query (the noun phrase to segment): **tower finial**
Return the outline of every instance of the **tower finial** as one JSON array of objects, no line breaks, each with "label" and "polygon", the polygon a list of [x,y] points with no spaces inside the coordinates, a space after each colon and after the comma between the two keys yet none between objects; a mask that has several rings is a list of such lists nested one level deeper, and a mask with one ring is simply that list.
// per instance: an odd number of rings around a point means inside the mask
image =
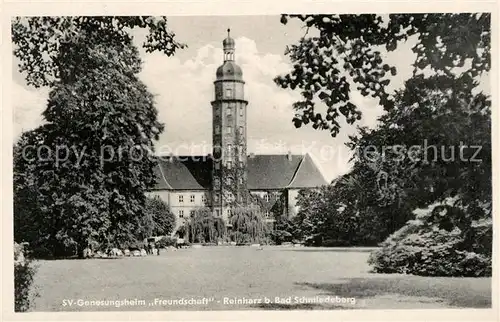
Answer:
[{"label": "tower finial", "polygon": [[230,36],[230,28],[227,29],[228,35],[228,39]]}]

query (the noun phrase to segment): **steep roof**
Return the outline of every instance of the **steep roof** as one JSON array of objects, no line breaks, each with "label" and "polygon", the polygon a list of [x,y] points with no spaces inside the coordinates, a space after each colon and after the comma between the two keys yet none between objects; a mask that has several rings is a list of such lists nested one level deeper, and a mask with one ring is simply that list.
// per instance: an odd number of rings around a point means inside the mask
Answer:
[{"label": "steep roof", "polygon": [[[323,176],[312,160],[311,156],[307,155],[252,155],[248,156],[248,189],[253,190],[265,190],[291,188],[302,188],[315,187],[327,184]],[[158,162],[158,166],[155,170],[157,177],[157,184],[154,190],[203,190],[210,189],[211,181],[212,162],[209,156],[175,156],[173,157],[161,157]]]},{"label": "steep roof", "polygon": [[300,164],[292,180],[287,187],[292,188],[315,187],[328,184],[308,153],[302,159]]},{"label": "steep roof", "polygon": [[211,184],[211,173],[212,165],[211,160],[206,156],[176,156],[172,157],[160,157],[158,160],[158,165],[155,170],[157,174],[157,184],[154,190],[164,190],[168,189],[183,190],[202,190],[209,189]]},{"label": "steep roof", "polygon": [[302,155],[250,155],[247,160],[248,164],[248,176],[247,183],[248,189],[255,190],[264,189],[283,189],[290,183],[295,173],[298,168],[303,157]]}]

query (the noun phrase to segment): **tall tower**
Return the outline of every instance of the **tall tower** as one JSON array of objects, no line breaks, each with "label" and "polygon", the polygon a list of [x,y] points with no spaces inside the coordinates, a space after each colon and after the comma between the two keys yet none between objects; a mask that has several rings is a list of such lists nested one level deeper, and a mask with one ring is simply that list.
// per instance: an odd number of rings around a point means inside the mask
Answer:
[{"label": "tall tower", "polygon": [[212,203],[215,215],[222,216],[227,221],[234,207],[245,206],[248,202],[247,179],[247,102],[244,98],[244,82],[241,68],[235,62],[235,42],[230,36],[230,29],[228,29],[228,36],[223,41],[223,64],[216,70],[216,80],[214,81],[215,99],[211,102],[213,110],[213,155],[214,159],[213,166]]}]

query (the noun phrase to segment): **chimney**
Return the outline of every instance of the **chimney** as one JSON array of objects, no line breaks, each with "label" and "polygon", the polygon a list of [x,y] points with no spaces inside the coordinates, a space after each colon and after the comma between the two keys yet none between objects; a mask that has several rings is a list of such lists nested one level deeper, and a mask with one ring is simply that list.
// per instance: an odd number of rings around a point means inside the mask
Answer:
[{"label": "chimney", "polygon": [[292,161],[292,156],[291,151],[288,151],[287,156],[288,161]]}]

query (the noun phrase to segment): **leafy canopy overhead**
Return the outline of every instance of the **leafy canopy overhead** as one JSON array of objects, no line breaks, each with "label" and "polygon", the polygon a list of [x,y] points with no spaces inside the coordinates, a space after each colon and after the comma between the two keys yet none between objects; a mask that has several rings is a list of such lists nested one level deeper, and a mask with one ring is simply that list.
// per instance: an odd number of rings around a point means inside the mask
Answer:
[{"label": "leafy canopy overhead", "polygon": [[85,38],[89,44],[97,44],[115,49],[114,54],[123,59],[124,66],[128,66],[132,72],[137,73],[140,68],[140,59],[122,54],[121,50],[128,50],[133,38],[130,32],[133,28],[146,28],[149,32],[143,45],[147,52],[159,51],[169,56],[173,56],[176,50],[187,46],[175,41],[175,33],[168,29],[167,17],[136,16],[132,17],[122,16],[105,16],[101,17],[77,16],[73,17],[16,17],[12,24],[12,39],[16,46],[13,53],[20,61],[19,68],[21,72],[26,72],[26,80],[28,84],[37,87],[54,85],[57,81],[65,79],[75,69],[86,70],[88,62],[82,59],[78,59],[71,64],[67,64],[67,58],[78,52],[78,50],[88,51],[95,50],[90,47],[83,47],[75,48],[76,39]]},{"label": "leafy canopy overhead", "polygon": [[[361,110],[352,100],[351,94],[354,86],[362,95],[376,98],[386,111],[394,108],[394,95],[387,90],[392,78],[398,73],[397,69],[384,59],[384,51],[389,52],[395,51],[401,43],[413,38],[416,42],[412,49],[415,56],[413,75],[425,74],[427,79],[434,79],[443,87],[467,87],[470,91],[478,85],[477,77],[491,68],[490,51],[490,15],[486,13],[478,14],[393,14],[386,16],[372,14],[356,15],[282,15],[281,22],[285,25],[289,19],[298,19],[304,23],[307,28],[314,28],[319,32],[319,36],[305,36],[289,48],[288,54],[293,64],[293,70],[286,74],[277,77],[275,81],[280,87],[300,90],[303,99],[294,103],[296,114],[293,121],[296,128],[311,123],[314,129],[330,130],[332,136],[336,136],[341,128],[339,121],[341,114],[347,123],[352,124],[361,119]],[[327,108],[326,113],[318,113],[317,104],[324,104]]]}]

